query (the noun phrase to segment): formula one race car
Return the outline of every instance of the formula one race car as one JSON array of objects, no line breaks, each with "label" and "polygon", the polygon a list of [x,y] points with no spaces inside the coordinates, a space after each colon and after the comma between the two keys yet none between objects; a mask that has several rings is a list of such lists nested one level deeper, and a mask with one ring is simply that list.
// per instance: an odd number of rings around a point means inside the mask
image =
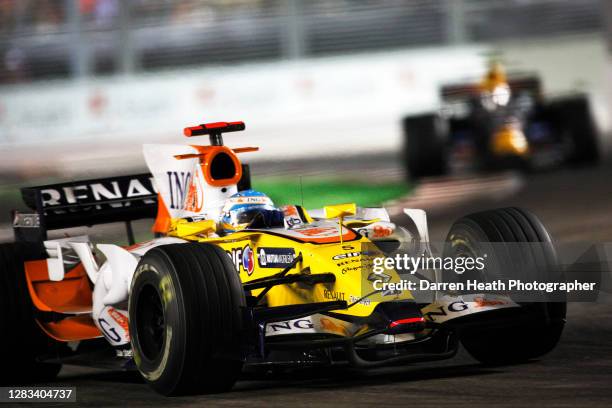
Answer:
[{"label": "formula one race car", "polygon": [[[3,384],[28,383],[52,380],[64,364],[82,364],[138,370],[147,383],[164,396],[229,390],[245,368],[295,367],[344,364],[365,367],[451,358],[461,341],[473,356],[484,363],[512,363],[538,357],[554,348],[563,330],[565,315],[564,302],[518,303],[503,294],[435,292],[420,297],[408,290],[375,288],[382,283],[401,282],[396,269],[387,267],[381,272],[371,269],[372,259],[402,248],[420,256],[430,251],[425,213],[421,210],[405,209],[411,230],[394,225],[383,208],[360,208],[353,204],[341,204],[310,211],[294,204],[278,208],[264,194],[250,190],[248,176],[236,154],[258,149],[249,147],[231,149],[223,145],[222,133],[244,130],[243,122],[204,124],[185,129],[185,136],[210,135],[210,145],[144,145],[144,156],[152,173],[21,189],[25,202],[34,212],[14,212],[15,243],[0,245],[0,357],[4,364],[0,376]],[[554,263],[554,250],[544,226],[530,213],[517,209],[501,209],[469,215],[456,222],[449,233],[447,255],[462,258],[479,252],[477,242],[540,243],[550,263]],[[155,217],[155,239],[127,246],[91,243],[87,236],[47,239],[47,230],[125,221],[132,242],[131,220]],[[420,278],[435,283],[437,271],[418,270]]]},{"label": "formula one race car", "polygon": [[474,167],[481,170],[516,168],[528,170],[552,167],[561,163],[592,164],[599,160],[598,133],[587,96],[582,94],[568,95],[548,100],[544,98],[539,78],[535,76],[515,75],[507,79],[503,66],[494,62],[482,82],[447,85],[441,88],[442,107],[440,112],[404,117],[403,124],[407,170],[412,178],[441,175],[455,168]]}]

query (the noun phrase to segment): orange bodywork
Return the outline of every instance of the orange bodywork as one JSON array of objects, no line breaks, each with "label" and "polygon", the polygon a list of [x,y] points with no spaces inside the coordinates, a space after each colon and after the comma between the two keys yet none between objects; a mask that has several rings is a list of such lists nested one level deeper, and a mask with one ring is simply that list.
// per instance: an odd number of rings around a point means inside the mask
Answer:
[{"label": "orange bodywork", "polygon": [[166,235],[170,229],[171,223],[171,217],[169,212],[160,194],[158,194],[158,202],[157,215],[154,224],[152,228],[153,233],[162,235]]},{"label": "orange bodywork", "polygon": [[[195,154],[186,154],[174,156],[179,160],[199,158],[202,172],[207,183],[212,186],[216,187],[220,187],[237,184],[242,176],[242,168],[241,163],[233,150],[225,146],[205,146],[191,145],[199,152]],[[235,171],[231,178],[216,179],[212,177],[210,167],[215,157],[220,154],[225,154],[232,160]],[[243,149],[257,149],[255,148],[240,148]],[[252,150],[243,150],[246,151],[254,151]]]},{"label": "orange bodywork", "polygon": [[317,234],[319,234],[331,231],[339,231],[335,228],[310,228],[312,229],[303,230],[299,232],[307,237],[299,237],[302,242],[322,244],[327,243],[333,243],[338,242],[339,236],[342,241],[350,241],[356,239],[357,237],[356,233],[351,230],[347,230],[347,232],[342,235],[338,235],[327,237],[316,237]]},{"label": "orange bodywork", "polygon": [[74,341],[95,338],[102,335],[91,318],[92,302],[92,292],[88,277],[81,263],[65,274],[64,279],[58,282],[49,280],[46,260],[28,261],[24,264],[28,290],[33,304],[39,310],[43,312],[54,312],[73,316],[69,316],[57,322],[42,322],[37,320],[38,325],[51,337],[60,341]]},{"label": "orange bodywork", "polygon": [[44,322],[36,321],[40,328],[48,335],[55,340],[65,342],[78,341],[102,337],[101,333],[92,320],[91,316],[87,315],[83,315],[79,316],[68,317],[58,322]]}]

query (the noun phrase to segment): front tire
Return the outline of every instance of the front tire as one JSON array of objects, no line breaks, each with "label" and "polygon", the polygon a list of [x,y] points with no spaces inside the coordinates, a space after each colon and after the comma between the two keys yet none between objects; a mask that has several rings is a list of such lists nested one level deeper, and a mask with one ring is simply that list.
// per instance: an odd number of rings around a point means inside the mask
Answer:
[{"label": "front tire", "polygon": [[146,253],[141,260],[133,278],[129,306],[131,342],[136,364],[144,379],[158,392],[165,395],[177,395],[222,392],[231,389],[240,374],[243,362],[240,338],[243,334],[243,310],[246,304],[244,292],[237,273],[227,254],[218,247],[210,244],[187,243],[160,246]]},{"label": "front tire", "polygon": [[601,156],[599,145],[599,138],[597,126],[592,114],[588,97],[581,95],[559,99],[554,101],[547,106],[548,114],[556,131],[560,134],[567,135],[571,146],[571,150],[568,155],[567,159],[570,164],[579,165],[597,164],[600,160]]},{"label": "front tire", "polygon": [[[462,252],[471,252],[471,256],[482,256],[482,243],[518,243],[509,245],[524,247],[527,251],[520,251],[521,260],[513,260],[508,257],[512,250],[508,249],[506,254],[500,254],[498,278],[509,278],[508,269],[516,268],[517,264],[544,267],[551,271],[557,271],[556,256],[550,236],[539,219],[527,211],[517,208],[505,208],[475,213],[461,218],[452,226],[447,237],[447,247],[445,256],[453,256],[452,251],[462,247]],[[519,323],[501,327],[490,327],[484,326],[464,330],[461,340],[465,348],[471,355],[482,363],[492,365],[513,364],[537,358],[551,351],[559,341],[564,327],[566,314],[566,302],[556,301],[521,303],[522,308],[518,312]],[[535,245],[525,245],[521,243],[539,243]],[[500,252],[503,246],[495,244]]]}]

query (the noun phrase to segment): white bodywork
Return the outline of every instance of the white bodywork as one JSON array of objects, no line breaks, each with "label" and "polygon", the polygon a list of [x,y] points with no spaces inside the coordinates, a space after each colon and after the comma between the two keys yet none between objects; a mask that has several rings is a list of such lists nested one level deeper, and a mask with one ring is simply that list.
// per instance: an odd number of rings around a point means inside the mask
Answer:
[{"label": "white bodywork", "polygon": [[89,278],[94,284],[92,303],[92,316],[95,323],[110,343],[115,346],[120,346],[129,343],[129,334],[124,323],[128,321],[127,304],[133,275],[139,260],[148,251],[158,246],[186,242],[182,239],[170,237],[159,238],[127,248],[111,244],[99,244],[95,246],[105,258],[104,262],[98,268],[98,262],[93,250],[93,246],[86,236],[56,240],[45,241],[45,247],[50,258],[47,260],[50,279],[57,281],[63,279],[67,262],[65,254],[71,254],[71,249],[83,265]]},{"label": "white bodywork", "polygon": [[[220,187],[211,186],[206,182],[197,158],[177,160],[174,156],[179,155],[199,153],[194,147],[183,145],[167,145],[145,144],[143,150],[146,163],[154,177],[157,188],[172,218],[180,218],[197,216],[216,220],[220,217],[221,210],[227,199],[237,192],[237,185],[231,185]],[[196,211],[185,209],[185,202],[190,191],[194,193]]]}]

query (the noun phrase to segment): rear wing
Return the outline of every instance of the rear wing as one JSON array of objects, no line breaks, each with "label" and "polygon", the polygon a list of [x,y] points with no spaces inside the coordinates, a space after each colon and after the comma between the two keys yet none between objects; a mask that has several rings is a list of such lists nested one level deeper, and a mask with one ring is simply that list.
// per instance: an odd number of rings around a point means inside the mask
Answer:
[{"label": "rear wing", "polygon": [[[440,93],[442,100],[446,102],[458,102],[462,100],[466,100],[477,96],[480,88],[478,82],[465,83],[444,85],[441,89]],[[537,97],[541,96],[542,87],[540,78],[534,75],[513,75],[508,80],[508,84],[511,90],[514,94],[518,94],[522,92],[527,92]]]},{"label": "rear wing", "polygon": [[47,231],[75,227],[117,222],[125,222],[130,244],[134,239],[130,221],[147,218],[155,218],[157,213],[157,191],[151,174],[144,173],[135,175],[104,178],[22,188],[21,191],[24,204],[35,213],[13,211],[13,227],[16,241],[44,241],[47,237]]}]

